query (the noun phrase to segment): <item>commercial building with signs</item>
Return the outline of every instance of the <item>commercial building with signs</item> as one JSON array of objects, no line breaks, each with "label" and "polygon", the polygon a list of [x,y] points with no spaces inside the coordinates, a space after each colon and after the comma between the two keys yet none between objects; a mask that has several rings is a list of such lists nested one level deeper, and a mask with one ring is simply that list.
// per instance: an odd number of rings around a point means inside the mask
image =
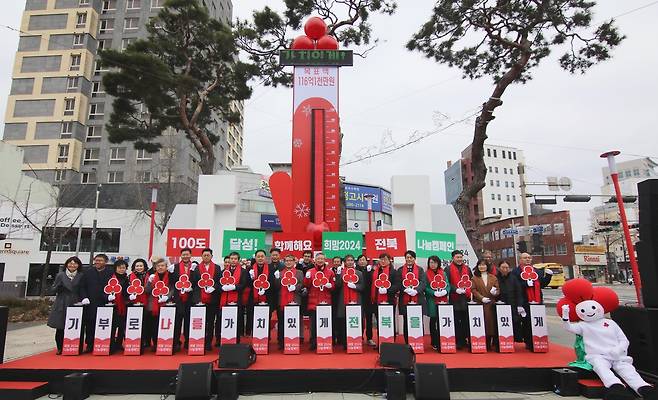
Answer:
[{"label": "commercial building with signs", "polygon": [[371,196],[372,216],[371,225],[373,231],[378,230],[388,230],[392,229],[392,213],[391,192],[380,187],[345,182],[343,185],[345,198],[345,203],[347,227],[347,231],[352,232],[367,232],[369,228],[368,219],[368,196]]},{"label": "commercial building with signs", "polygon": [[[520,193],[518,170],[518,164],[523,162],[523,152],[518,148],[490,145],[484,145],[484,160],[487,170],[485,186],[469,206],[469,225],[475,227],[482,221],[490,217],[507,218],[522,215],[522,201]],[[474,175],[471,166],[471,145],[461,152],[461,159],[453,163],[448,161],[447,168],[444,172],[444,179],[446,194],[446,201],[449,205],[454,202],[464,187],[472,182]]]},{"label": "commercial building with signs", "polygon": [[[529,221],[531,229],[538,234],[532,236],[528,250],[533,256],[533,263],[557,263],[567,266],[575,265],[572,230],[569,211],[559,211],[536,215],[529,215]],[[517,247],[516,242],[520,240],[520,234],[524,230],[522,217],[503,219],[479,226],[477,232],[479,239],[478,245],[482,250],[491,250],[497,263],[504,260],[512,265],[516,265]]]},{"label": "commercial building with signs", "polygon": [[574,248],[575,258],[575,262],[579,270],[579,276],[587,279],[593,282],[605,282],[606,275],[609,271],[607,265],[606,249],[604,246],[590,245],[575,245]]},{"label": "commercial building with signs", "polygon": [[[122,50],[137,39],[145,38],[147,22],[162,9],[165,0],[26,0],[5,119],[4,140],[21,147],[24,152],[23,169],[45,181],[71,187],[62,194],[62,203],[73,206],[93,206],[96,184],[104,184],[100,207],[110,208],[139,208],[151,198],[144,184],[167,183],[174,204],[194,202],[200,172],[198,155],[183,133],[170,130],[159,139],[163,147],[159,153],[148,153],[142,150],[135,150],[130,142],[111,144],[104,126],[112,112],[112,98],[105,94],[102,84],[103,74],[107,71],[99,61],[98,51],[104,49]],[[216,116],[210,128],[221,138],[215,146],[217,171],[242,164],[242,123],[230,124]],[[231,0],[202,0],[212,17],[227,22],[231,21],[232,5]],[[241,112],[243,105],[237,102],[234,107]]]}]

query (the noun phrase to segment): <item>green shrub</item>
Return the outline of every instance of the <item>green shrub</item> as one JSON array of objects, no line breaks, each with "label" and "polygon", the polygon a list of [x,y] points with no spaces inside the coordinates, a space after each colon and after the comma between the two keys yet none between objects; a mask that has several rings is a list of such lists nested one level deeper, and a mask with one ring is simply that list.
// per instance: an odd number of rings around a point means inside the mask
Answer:
[{"label": "green shrub", "polygon": [[42,320],[46,320],[48,317],[52,303],[52,300],[48,298],[30,299],[0,298],[0,306],[5,306],[9,307],[9,322],[26,322]]}]

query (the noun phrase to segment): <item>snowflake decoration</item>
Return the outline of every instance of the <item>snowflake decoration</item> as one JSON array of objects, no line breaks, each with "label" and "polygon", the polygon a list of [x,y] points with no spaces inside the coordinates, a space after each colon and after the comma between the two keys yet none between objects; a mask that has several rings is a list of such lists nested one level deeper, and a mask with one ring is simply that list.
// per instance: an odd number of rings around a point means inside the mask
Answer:
[{"label": "snowflake decoration", "polygon": [[294,212],[297,217],[300,218],[308,217],[310,214],[310,208],[305,204],[307,203],[300,203],[295,206]]},{"label": "snowflake decoration", "polygon": [[298,138],[297,138],[293,140],[293,147],[296,148],[301,148],[303,144],[303,143],[302,139]]},{"label": "snowflake decoration", "polygon": [[304,106],[302,110],[304,114],[308,117],[312,112],[311,106],[307,104],[307,105]]}]

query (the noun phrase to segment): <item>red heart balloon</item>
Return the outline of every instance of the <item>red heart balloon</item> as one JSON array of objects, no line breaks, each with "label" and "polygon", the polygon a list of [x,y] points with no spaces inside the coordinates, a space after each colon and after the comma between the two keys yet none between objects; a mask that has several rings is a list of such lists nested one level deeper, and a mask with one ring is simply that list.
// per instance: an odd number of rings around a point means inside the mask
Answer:
[{"label": "red heart balloon", "polygon": [[338,41],[333,36],[325,35],[323,36],[317,41],[316,48],[319,50],[337,50],[339,47]]},{"label": "red heart balloon", "polygon": [[295,50],[313,50],[315,46],[314,47],[314,43],[312,39],[305,35],[301,35],[294,39],[292,43],[291,48]]},{"label": "red heart balloon", "polygon": [[325,35],[327,30],[327,26],[325,22],[320,18],[315,16],[308,19],[304,26],[304,30],[307,36],[314,40],[318,40]]}]

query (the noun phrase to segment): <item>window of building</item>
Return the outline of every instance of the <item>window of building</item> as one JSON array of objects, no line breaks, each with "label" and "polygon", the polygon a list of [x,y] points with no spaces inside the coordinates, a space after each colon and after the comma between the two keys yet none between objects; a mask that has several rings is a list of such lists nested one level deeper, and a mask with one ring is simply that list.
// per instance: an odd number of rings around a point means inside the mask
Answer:
[{"label": "window of building", "polygon": [[89,1],[90,0],[79,0],[79,6],[88,6],[90,4]]},{"label": "window of building", "polygon": [[123,175],[124,175],[123,171],[110,171],[112,172],[108,172],[108,178],[107,182],[110,183],[123,183]]},{"label": "window of building", "polygon": [[555,249],[553,245],[551,244],[547,245],[544,245],[544,255],[547,256],[553,256],[555,253]]},{"label": "window of building", "polygon": [[513,188],[515,187],[515,185],[513,181],[510,182],[510,187]]},{"label": "window of building", "polygon": [[509,203],[510,199],[510,195],[506,195],[506,201],[508,201]]},{"label": "window of building", "polygon": [[487,156],[490,157],[491,157],[491,149],[489,148],[487,148]]},{"label": "window of building", "polygon": [[517,159],[516,152],[513,152],[512,155],[513,155],[513,159],[516,160]]},{"label": "window of building", "polygon": [[143,149],[140,149],[136,150],[136,160],[140,161],[141,160],[150,160],[152,159],[152,155],[145,150]]},{"label": "window of building", "polygon": [[493,157],[496,158],[497,158],[497,150],[495,149],[493,149]]},{"label": "window of building", "polygon": [[66,178],[66,173],[67,171],[62,169],[58,169],[56,170],[55,171],[55,181],[58,182],[64,181]]},{"label": "window of building", "polygon": [[73,132],[73,123],[71,122],[63,122],[61,128],[61,132],[60,137],[63,138],[70,138]]},{"label": "window of building", "polygon": [[503,149],[503,151],[501,151],[502,157],[504,159],[506,159],[506,153]]},{"label": "window of building", "polygon": [[78,77],[68,77],[67,80],[67,90],[73,90],[78,89],[79,85],[80,78]]},{"label": "window of building", "polygon": [[[40,246],[40,251],[48,251],[49,243],[42,238],[53,237],[61,238],[54,246],[51,250],[65,252],[73,252],[78,248],[80,252],[87,253],[91,252],[91,241],[93,228],[82,228],[74,227],[49,227],[44,229]],[[94,243],[95,253],[118,253],[120,249],[121,228],[96,228],[96,237]],[[80,238],[80,244],[78,245],[78,238]]]},{"label": "window of building", "polygon": [[68,144],[66,145],[59,145],[58,148],[58,162],[61,163],[66,163],[68,160],[69,150],[69,146]]},{"label": "window of building", "polygon": [[135,30],[139,28],[139,18],[126,18],[124,21],[124,30]]},{"label": "window of building", "polygon": [[502,215],[502,208],[498,208],[498,214]]},{"label": "window of building", "polygon": [[137,182],[147,183],[151,182],[151,177],[152,179],[151,172],[149,171],[137,171],[136,174],[136,178]]},{"label": "window of building", "polygon": [[115,20],[113,19],[104,19],[100,21],[99,33],[104,34],[102,33],[107,33],[112,32],[114,28],[114,24]]},{"label": "window of building", "polygon": [[124,38],[126,39],[122,39],[122,43],[121,50],[124,51],[128,48],[127,47],[136,41],[136,38]]},{"label": "window of building", "polygon": [[509,182],[507,181],[505,181],[505,187],[508,188],[509,186]]},{"label": "window of building", "polygon": [[98,163],[99,159],[100,150],[97,148],[86,148],[84,152],[83,163],[86,164],[91,164]]},{"label": "window of building", "polygon": [[107,39],[99,39],[97,43],[97,50],[104,50],[111,47],[110,43],[112,42]]},{"label": "window of building", "polygon": [[165,0],[151,0],[151,8],[162,8],[164,5]]},{"label": "window of building", "polygon": [[507,174],[507,168],[504,168],[504,174]]},{"label": "window of building", "polygon": [[73,46],[82,46],[84,43],[84,34],[74,34],[73,37]]},{"label": "window of building", "polygon": [[68,115],[69,116],[74,114],[75,106],[75,98],[66,98],[65,101],[64,115]]},{"label": "window of building", "polygon": [[109,160],[110,164],[120,162],[124,162],[126,158],[126,148],[124,147],[111,147],[110,150],[110,158]]},{"label": "window of building", "polygon": [[102,64],[100,60],[96,60],[95,62],[94,73],[95,75],[99,75],[103,72],[107,71],[103,65]]},{"label": "window of building", "polygon": [[141,0],[126,0],[126,9],[139,9],[141,6]]},{"label": "window of building", "polygon": [[512,195],[512,201],[516,201],[516,195]]},{"label": "window of building", "polygon": [[101,139],[101,135],[102,127],[100,126],[88,126],[87,129],[86,140],[87,142],[98,141]]},{"label": "window of building", "polygon": [[81,183],[84,184],[95,184],[97,181],[96,176],[96,172],[91,171],[93,172],[85,172],[81,173]]},{"label": "window of building", "polygon": [[639,168],[635,168],[634,170],[633,168],[633,176],[640,176],[640,173]]},{"label": "window of building", "polygon": [[496,180],[496,187],[500,187],[500,181],[498,180]]},{"label": "window of building", "polygon": [[97,119],[101,118],[104,114],[104,104],[102,103],[92,103],[91,105],[90,103],[89,119]]},{"label": "window of building", "polygon": [[556,247],[556,254],[559,255],[566,255],[567,253],[567,245],[564,243],[558,243]]},{"label": "window of building", "polygon": [[72,54],[70,57],[70,68],[68,68],[72,71],[77,71],[80,69],[81,61],[81,55],[79,54]]},{"label": "window of building", "polygon": [[492,213],[495,214],[496,214],[496,208],[494,208],[496,207],[492,208]]},{"label": "window of building", "polygon": [[498,173],[499,171],[498,167],[495,167],[494,169],[495,173]]},{"label": "window of building", "polygon": [[92,97],[98,97],[102,96],[105,93],[103,89],[102,90],[102,85],[100,81],[96,81],[92,82],[92,88],[91,93]]},{"label": "window of building", "polygon": [[491,195],[491,199],[494,200],[495,200],[495,194],[492,193]]},{"label": "window of building", "polygon": [[492,186],[493,188],[494,182],[493,180],[492,180],[490,180],[490,186]]},{"label": "window of building", "polygon": [[511,209],[507,209],[508,213],[506,214],[511,215],[512,213]]},{"label": "window of building", "polygon": [[631,176],[631,170],[627,170],[623,172],[625,173],[624,174],[626,178],[632,177]]},{"label": "window of building", "polygon": [[513,168],[509,168],[509,170],[508,170],[510,175],[513,175]]},{"label": "window of building", "polygon": [[490,165],[488,168],[488,172],[492,173],[492,168]]},{"label": "window of building", "polygon": [[517,213],[517,209],[514,209],[513,212],[515,216],[519,215]]},{"label": "window of building", "polygon": [[102,11],[103,13],[111,10],[116,10],[116,0],[104,0],[102,6]]},{"label": "window of building", "polygon": [[76,24],[76,28],[81,28],[85,27],[87,19],[87,13],[77,13]]},{"label": "window of building", "polygon": [[497,198],[500,202],[501,198],[501,195],[499,194],[497,196]]}]

